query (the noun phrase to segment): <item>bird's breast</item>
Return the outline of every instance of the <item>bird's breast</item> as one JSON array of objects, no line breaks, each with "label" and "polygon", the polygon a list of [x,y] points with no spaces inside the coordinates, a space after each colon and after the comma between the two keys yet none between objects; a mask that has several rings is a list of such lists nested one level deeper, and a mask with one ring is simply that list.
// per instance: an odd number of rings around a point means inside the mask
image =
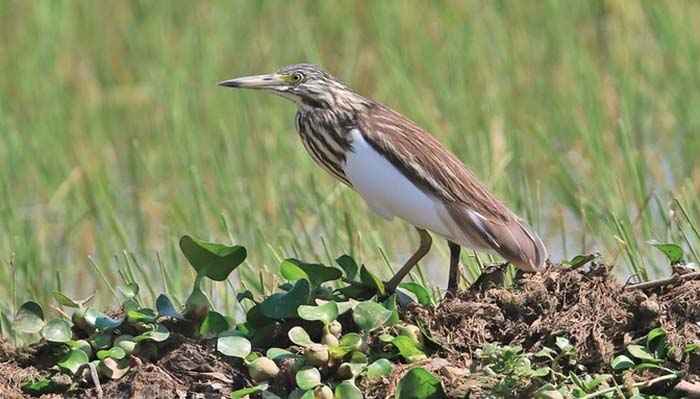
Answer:
[{"label": "bird's breast", "polygon": [[346,161],[344,165],[344,174],[355,189],[375,212],[386,218],[398,217],[416,226],[430,230],[445,237],[451,237],[449,229],[440,217],[439,210],[442,205],[438,200],[422,191],[397,168],[369,144],[357,128],[350,131],[352,150],[346,154]]}]

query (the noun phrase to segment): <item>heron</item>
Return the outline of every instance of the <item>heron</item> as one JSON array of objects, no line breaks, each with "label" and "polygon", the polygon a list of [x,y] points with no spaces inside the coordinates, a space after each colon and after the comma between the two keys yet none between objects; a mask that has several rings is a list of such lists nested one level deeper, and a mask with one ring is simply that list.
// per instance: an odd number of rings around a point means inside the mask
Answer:
[{"label": "heron", "polygon": [[459,262],[461,248],[493,251],[523,271],[534,272],[542,270],[547,258],[546,247],[534,230],[489,191],[464,164],[433,136],[414,122],[385,105],[360,94],[316,65],[303,63],[286,66],[273,73],[241,77],[220,82],[219,86],[261,90],[281,96],[294,102],[297,107],[295,125],[304,147],[318,165],[339,181],[358,193],[372,210],[387,220],[398,218],[414,226],[420,238],[419,247],[387,283],[386,289],[392,293],[415,265],[428,254],[432,244],[431,232],[447,240],[450,252],[447,292],[456,293],[460,283]]}]

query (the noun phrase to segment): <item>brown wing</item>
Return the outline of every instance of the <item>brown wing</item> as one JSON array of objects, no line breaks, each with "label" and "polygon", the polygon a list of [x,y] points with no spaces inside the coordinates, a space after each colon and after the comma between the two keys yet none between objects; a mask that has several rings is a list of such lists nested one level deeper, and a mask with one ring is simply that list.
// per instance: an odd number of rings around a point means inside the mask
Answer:
[{"label": "brown wing", "polygon": [[449,214],[469,241],[476,245],[493,249],[501,255],[523,269],[529,271],[539,269],[544,263],[546,256],[546,250],[540,239],[482,184],[464,164],[431,135],[403,116],[385,106],[378,104],[365,111],[358,119],[360,130],[372,147],[382,154],[408,178],[424,191],[443,201]]}]

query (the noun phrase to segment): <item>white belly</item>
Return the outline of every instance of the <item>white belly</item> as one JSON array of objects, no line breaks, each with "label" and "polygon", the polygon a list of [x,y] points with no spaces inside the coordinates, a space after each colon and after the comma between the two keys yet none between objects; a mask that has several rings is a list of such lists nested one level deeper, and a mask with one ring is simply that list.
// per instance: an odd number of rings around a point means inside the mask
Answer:
[{"label": "white belly", "polygon": [[356,129],[351,132],[353,151],[347,154],[344,173],[355,189],[375,212],[388,219],[396,216],[415,226],[429,230],[449,239],[452,235],[449,229],[440,217],[439,209],[443,207],[439,202],[419,189],[386,159],[369,145]]}]

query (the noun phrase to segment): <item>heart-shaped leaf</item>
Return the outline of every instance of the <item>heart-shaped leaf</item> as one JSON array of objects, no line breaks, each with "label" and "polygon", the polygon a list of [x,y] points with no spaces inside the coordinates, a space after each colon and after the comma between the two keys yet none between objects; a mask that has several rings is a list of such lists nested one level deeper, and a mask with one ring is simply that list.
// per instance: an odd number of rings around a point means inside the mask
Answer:
[{"label": "heart-shaped leaf", "polygon": [[377,294],[377,291],[375,287],[368,286],[362,283],[358,282],[351,282],[348,286],[337,289],[336,292],[340,293],[346,298],[352,300],[366,300],[371,298]]},{"label": "heart-shaped leaf", "polygon": [[228,246],[220,244],[204,242],[185,235],[180,239],[180,248],[187,259],[199,275],[205,275],[211,279],[217,281],[222,281],[226,280],[231,272],[244,262],[247,256],[247,252],[245,248],[241,246]]},{"label": "heart-shaped leaf", "polygon": [[377,302],[371,301],[367,301],[361,302],[353,309],[353,319],[360,329],[367,332],[383,326],[389,319],[392,315],[392,312]]},{"label": "heart-shaped leaf", "polygon": [[366,375],[370,380],[377,379],[384,377],[388,377],[393,371],[393,364],[387,359],[382,358],[375,361],[368,366],[367,367]]},{"label": "heart-shaped leaf", "polygon": [[318,369],[311,367],[304,367],[296,373],[295,379],[298,387],[303,390],[308,390],[312,389],[321,384],[321,375]]},{"label": "heart-shaped leaf", "polygon": [[618,356],[614,358],[611,362],[611,367],[612,365],[613,370],[624,370],[634,366],[635,362],[628,357],[624,355],[618,355]]},{"label": "heart-shaped leaf", "polygon": [[163,317],[167,317],[175,319],[182,319],[182,315],[175,309],[175,307],[169,297],[161,293],[157,298],[155,303],[158,316]]},{"label": "heart-shaped leaf", "polygon": [[349,280],[354,280],[357,274],[359,268],[355,260],[351,256],[347,255],[342,255],[336,259],[336,263],[342,268],[345,273],[346,278]]},{"label": "heart-shaped leaf", "polygon": [[344,357],[349,353],[355,350],[359,349],[362,343],[362,338],[359,334],[355,333],[349,333],[342,336],[339,340],[338,345],[333,346],[328,349],[332,358],[336,359],[340,359]]},{"label": "heart-shaped leaf", "polygon": [[125,350],[120,347],[114,346],[116,347],[111,348],[107,350],[102,350],[98,351],[96,355],[99,360],[103,360],[110,357],[116,360],[121,360],[127,355]]},{"label": "heart-shaped leaf", "polygon": [[124,350],[126,354],[131,354],[135,349],[137,344],[134,337],[130,335],[125,335],[118,336],[114,341],[114,346],[120,348]]},{"label": "heart-shaped leaf", "polygon": [[363,396],[360,390],[350,381],[345,381],[335,386],[335,399],[362,399]]},{"label": "heart-shaped leaf", "polygon": [[297,311],[300,318],[310,321],[322,321],[326,325],[328,324],[337,318],[339,314],[339,310],[337,304],[331,301],[322,305],[314,306],[303,305],[299,306]]},{"label": "heart-shaped leaf", "polygon": [[303,328],[299,326],[295,326],[288,331],[288,336],[291,341],[297,345],[304,347],[308,347],[314,344],[309,335]]},{"label": "heart-shaped leaf", "polygon": [[51,342],[62,343],[66,343],[71,340],[72,336],[71,326],[69,322],[63,319],[53,319],[46,324],[41,330],[41,334],[47,341]]},{"label": "heart-shaped leaf", "polygon": [[38,333],[44,325],[44,316],[43,311],[40,305],[32,301],[28,301],[21,305],[15,317],[15,322],[14,326],[16,330],[25,333]]},{"label": "heart-shaped leaf", "polygon": [[96,350],[101,350],[110,348],[112,344],[112,332],[108,332],[94,336],[90,341],[91,346]]},{"label": "heart-shaped leaf", "polygon": [[87,355],[84,351],[80,350],[70,350],[55,364],[62,369],[71,373],[71,374],[75,374],[81,366],[88,363],[89,359]]},{"label": "heart-shaped leaf", "polygon": [[259,304],[261,313],[268,318],[280,320],[285,319],[297,317],[297,308],[301,305],[307,304],[309,301],[310,290],[309,281],[302,279],[296,282],[291,290],[285,293],[276,293],[271,295]]},{"label": "heart-shaped leaf", "polygon": [[409,371],[400,381],[397,387],[395,395],[396,399],[443,399],[447,397],[442,387],[440,380],[432,374],[423,368],[418,367]]},{"label": "heart-shaped leaf", "polygon": [[414,282],[407,282],[399,285],[399,287],[404,289],[414,294],[419,304],[426,306],[433,306],[434,302],[431,294],[429,290],[422,285]]},{"label": "heart-shaped leaf", "polygon": [[392,344],[399,350],[399,354],[403,357],[409,362],[413,362],[425,359],[426,355],[419,349],[416,342],[411,338],[407,336],[401,335],[396,337],[392,340]]},{"label": "heart-shaped leaf", "polygon": [[134,341],[138,343],[144,341],[164,342],[169,338],[170,334],[169,330],[164,326],[158,323],[154,328],[154,329],[143,333],[140,335],[134,338]]},{"label": "heart-shaped leaf", "polygon": [[249,340],[243,337],[232,335],[220,336],[217,340],[217,350],[221,353],[227,356],[240,358],[243,359],[247,357],[251,352],[252,346]]},{"label": "heart-shaped leaf", "polygon": [[662,243],[654,241],[650,241],[649,243],[660,251],[666,256],[670,263],[670,264],[674,265],[682,262],[684,255],[683,249],[679,245],[672,243]]},{"label": "heart-shaped leaf", "polygon": [[67,343],[69,349],[74,350],[81,350],[86,353],[89,358],[92,357],[93,351],[91,346],[89,342],[85,340],[72,340],[68,342]]},{"label": "heart-shaped leaf", "polygon": [[219,313],[214,311],[209,311],[207,315],[202,323],[200,327],[199,332],[202,337],[207,338],[213,337],[229,329],[229,324],[225,317]]},{"label": "heart-shaped leaf", "polygon": [[291,281],[302,279],[308,280],[312,287],[316,288],[326,281],[330,281],[338,279],[342,276],[342,272],[335,268],[317,264],[308,263],[295,259],[291,258],[284,260],[280,266],[280,271],[283,277],[288,280]]}]

